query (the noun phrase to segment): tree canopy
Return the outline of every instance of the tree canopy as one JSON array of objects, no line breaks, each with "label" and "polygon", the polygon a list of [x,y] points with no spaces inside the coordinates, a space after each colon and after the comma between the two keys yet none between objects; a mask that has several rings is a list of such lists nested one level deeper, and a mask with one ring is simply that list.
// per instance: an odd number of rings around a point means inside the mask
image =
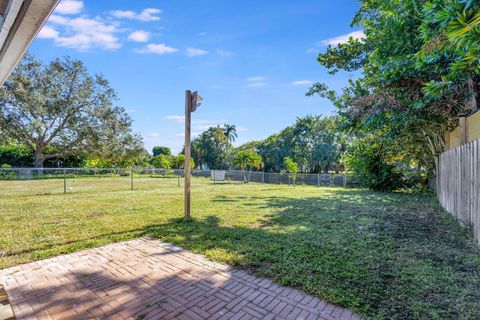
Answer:
[{"label": "tree canopy", "polygon": [[444,133],[458,123],[458,117],[472,113],[477,109],[477,97],[479,88],[480,8],[478,0],[434,0],[430,1],[412,0],[364,0],[351,25],[363,29],[364,39],[350,39],[347,43],[331,46],[318,56],[318,62],[333,75],[340,70],[357,71],[359,77],[351,80],[341,93],[334,92],[322,83],[315,84],[306,94],[318,94],[329,99],[338,107],[347,128],[358,134],[372,134],[381,136],[386,141],[402,145],[406,153],[416,155],[417,160],[431,173],[435,173],[435,159],[444,149]]},{"label": "tree canopy", "polygon": [[192,141],[191,150],[192,157],[194,157],[198,167],[212,169],[227,169],[229,166],[229,159],[232,148],[230,140],[226,133],[225,128],[217,127],[211,127],[205,131]]},{"label": "tree canopy", "polygon": [[154,146],[152,149],[152,153],[154,157],[159,155],[163,155],[170,156],[172,155],[171,149],[169,147],[163,146]]},{"label": "tree canopy", "polygon": [[289,157],[299,164],[304,172],[317,172],[321,170],[328,171],[329,167],[339,162],[340,156],[340,152],[344,149],[343,142],[344,137],[337,127],[337,121],[336,117],[325,117],[309,115],[304,117],[298,118],[294,124],[267,138],[259,143],[256,148],[261,155],[267,171],[280,171],[283,167],[285,157]]},{"label": "tree canopy", "polygon": [[141,136],[132,133],[132,121],[123,108],[115,105],[117,94],[109,85],[108,81],[101,75],[90,75],[82,62],[68,57],[56,59],[45,66],[31,55],[26,55],[6,82],[0,94],[0,129],[1,135],[14,140],[18,143],[27,147],[33,152],[34,167],[41,167],[46,159],[60,158],[72,155],[84,154],[89,158],[101,157],[105,159],[128,161],[134,159],[144,151]]}]

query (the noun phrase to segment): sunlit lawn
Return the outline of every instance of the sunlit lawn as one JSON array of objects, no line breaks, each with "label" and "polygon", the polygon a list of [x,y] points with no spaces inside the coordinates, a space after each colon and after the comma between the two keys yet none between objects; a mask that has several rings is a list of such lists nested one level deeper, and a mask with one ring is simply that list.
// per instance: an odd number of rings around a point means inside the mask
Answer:
[{"label": "sunlit lawn", "polygon": [[322,298],[377,318],[410,319],[478,319],[480,314],[480,253],[475,244],[457,225],[453,220],[439,210],[432,197],[395,193],[376,193],[364,190],[297,186],[229,183],[212,184],[208,179],[193,178],[192,221],[189,225],[183,222],[183,196],[175,178],[144,178],[135,181],[135,190],[130,191],[130,178],[95,178],[68,180],[67,195],[63,195],[63,180],[22,181],[0,181],[0,232],[1,268],[108,243],[143,236],[153,236],[205,255],[209,258],[247,269],[258,275],[272,278],[280,284],[296,287]]}]

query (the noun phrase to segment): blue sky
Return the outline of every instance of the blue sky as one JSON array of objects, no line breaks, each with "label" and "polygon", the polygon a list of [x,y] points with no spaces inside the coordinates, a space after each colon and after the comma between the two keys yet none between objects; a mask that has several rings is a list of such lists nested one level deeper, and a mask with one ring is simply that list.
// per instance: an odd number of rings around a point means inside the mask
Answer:
[{"label": "blue sky", "polygon": [[210,126],[225,123],[235,124],[238,129],[237,145],[253,139],[263,139],[295,121],[296,117],[311,114],[330,115],[334,109],[327,100],[316,97],[305,97],[305,93],[311,83],[319,80],[338,90],[346,84],[349,74],[329,75],[316,63],[316,55],[330,43],[334,45],[347,40],[349,34],[361,38],[361,31],[350,28],[350,22],[360,3],[353,0],[329,1],[325,0],[227,1],[223,0],[185,1],[180,0],[158,1],[148,0],[126,1],[63,0],[31,46],[30,52],[44,61],[67,55],[83,60],[91,73],[102,73],[119,95],[118,105],[124,106],[134,120],[134,130],[143,136],[146,148],[150,151],[153,145],[167,145],[176,153],[183,147],[184,89],[198,90],[204,99],[202,106],[193,115],[192,133],[196,135]]}]

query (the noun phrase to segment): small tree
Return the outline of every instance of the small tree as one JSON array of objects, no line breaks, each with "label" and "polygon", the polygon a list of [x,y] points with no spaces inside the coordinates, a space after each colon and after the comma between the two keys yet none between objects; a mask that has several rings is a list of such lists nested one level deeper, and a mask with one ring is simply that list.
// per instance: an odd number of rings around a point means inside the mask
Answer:
[{"label": "small tree", "polygon": [[163,154],[159,154],[156,156],[152,158],[151,164],[156,168],[170,169],[172,166],[172,157],[168,155]]},{"label": "small tree", "polygon": [[377,191],[389,191],[397,189],[402,186],[402,174],[392,162],[392,156],[384,142],[371,137],[357,138],[349,148],[345,160],[351,170],[353,170],[356,177],[362,184],[370,189]]},{"label": "small tree", "polygon": [[[172,161],[173,165],[176,169],[184,169],[185,161],[185,156],[184,154],[180,154],[176,156],[175,156]],[[195,167],[195,163],[193,158],[191,156],[190,161],[190,167],[193,168]]]},{"label": "small tree", "polygon": [[[263,167],[263,163],[260,155],[252,150],[240,150],[233,159],[233,165],[241,170],[250,169],[259,169]],[[242,173],[243,177],[244,184],[250,180],[250,171],[249,173],[248,180],[245,173]]]},{"label": "small tree", "polygon": [[286,171],[290,174],[290,178],[292,179],[294,187],[295,187],[296,180],[298,171],[299,171],[298,164],[295,162],[289,157],[285,157],[284,160],[284,166]]}]

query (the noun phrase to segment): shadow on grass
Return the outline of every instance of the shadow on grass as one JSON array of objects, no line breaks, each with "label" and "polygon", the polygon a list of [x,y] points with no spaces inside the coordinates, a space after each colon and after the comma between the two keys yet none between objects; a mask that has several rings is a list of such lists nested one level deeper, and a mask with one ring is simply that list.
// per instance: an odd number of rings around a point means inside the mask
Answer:
[{"label": "shadow on grass", "polygon": [[[233,309],[242,316],[247,315],[243,309],[251,306],[251,300],[247,300],[255,290],[242,291],[245,295],[239,299],[230,290],[239,284],[236,278],[230,278],[220,281],[214,278],[216,274],[209,270],[179,270],[175,266],[155,260],[153,254],[144,257],[154,269],[157,265],[170,270],[157,270],[147,274],[133,277],[131,273],[126,277],[114,272],[115,276],[111,274],[111,270],[118,270],[118,265],[111,265],[107,271],[100,268],[88,272],[72,271],[68,273],[68,280],[46,286],[21,286],[10,290],[10,294],[16,298],[17,308],[28,302],[34,302],[34,308],[25,308],[19,315],[23,318],[49,318],[53,317],[75,319],[138,319],[209,319],[212,315],[204,310],[208,310],[215,315],[235,316]],[[173,253],[166,251],[162,253],[163,258]],[[128,273],[125,269],[121,268],[119,272]],[[149,268],[143,264],[140,268]],[[169,271],[174,268],[179,271]]]},{"label": "shadow on grass", "polygon": [[[322,197],[300,198],[274,197],[236,197],[218,196],[213,201],[222,202],[241,201],[247,205],[269,210],[274,213],[262,216],[254,226],[222,225],[222,216],[207,216],[187,223],[181,219],[174,219],[162,224],[149,225],[141,228],[101,235],[95,238],[114,241],[143,236],[153,236],[206,256],[272,279],[280,284],[295,287],[319,297],[377,318],[408,319],[475,319],[480,313],[480,257],[478,248],[474,244],[452,219],[439,212],[428,197],[401,194],[381,193],[345,189]],[[84,240],[57,244],[63,246]]]}]

